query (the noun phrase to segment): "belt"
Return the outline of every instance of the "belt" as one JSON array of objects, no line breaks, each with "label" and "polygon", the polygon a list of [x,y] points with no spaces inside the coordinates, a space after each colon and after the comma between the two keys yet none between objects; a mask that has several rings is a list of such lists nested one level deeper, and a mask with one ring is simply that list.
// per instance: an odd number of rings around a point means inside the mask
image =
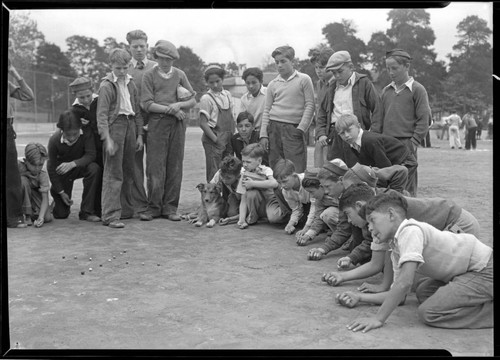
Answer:
[{"label": "belt", "polygon": [[128,120],[134,119],[135,117],[135,115],[131,115],[119,114],[118,117],[123,117],[127,119]]}]

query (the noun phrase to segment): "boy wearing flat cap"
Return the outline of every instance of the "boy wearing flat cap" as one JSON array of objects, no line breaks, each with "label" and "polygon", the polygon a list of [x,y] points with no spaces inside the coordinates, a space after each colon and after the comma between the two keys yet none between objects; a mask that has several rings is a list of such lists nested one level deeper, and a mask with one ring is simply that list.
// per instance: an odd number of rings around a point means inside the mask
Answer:
[{"label": "boy wearing flat cap", "polygon": [[[141,107],[149,113],[146,164],[148,199],[148,204],[154,217],[161,217],[174,221],[180,221],[180,217],[177,213],[182,179],[187,115],[185,111],[196,104],[194,97],[195,93],[185,73],[181,70],[173,66],[173,62],[179,58],[179,54],[175,45],[166,40],[159,40],[152,50],[153,57],[159,64],[144,73],[142,82],[141,97]],[[192,94],[187,98],[179,98],[178,91],[179,87],[186,89]]]},{"label": "boy wearing flat cap", "polygon": [[352,114],[356,115],[360,123],[362,129],[369,130],[373,121],[379,118],[382,110],[379,96],[374,86],[366,75],[357,73],[354,68],[349,52],[345,51],[337,51],[329,59],[326,66],[326,71],[332,72],[336,80],[328,84],[328,88],[324,97],[319,106],[316,127],[316,139],[318,143],[328,147],[327,160],[338,158],[342,159],[348,167],[352,167],[357,161],[357,157],[352,152],[347,144],[343,142],[335,130],[335,124],[342,114]]},{"label": "boy wearing flat cap", "polygon": [[[405,51],[401,49],[394,49],[386,53],[386,67],[392,82],[383,89],[381,97],[383,111],[382,116],[372,123],[371,131],[395,137],[406,145],[418,161],[417,152],[418,146],[425,137],[428,130],[429,125],[428,121],[431,116],[431,111],[426,90],[422,85],[409,75],[410,64],[412,59],[410,55]],[[417,196],[418,175],[416,174],[408,186],[410,194]]]}]

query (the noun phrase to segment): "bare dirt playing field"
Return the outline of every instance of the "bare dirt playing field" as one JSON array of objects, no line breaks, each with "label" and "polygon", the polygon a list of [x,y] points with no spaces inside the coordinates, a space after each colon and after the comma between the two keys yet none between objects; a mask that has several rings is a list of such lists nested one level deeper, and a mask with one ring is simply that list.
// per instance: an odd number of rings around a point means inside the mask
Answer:
[{"label": "bare dirt playing field", "polygon": [[[307,250],[323,241],[324,236],[305,247],[297,247],[294,238],[275,225],[260,224],[243,231],[232,225],[210,229],[194,227],[185,222],[125,220],[126,229],[114,229],[77,220],[82,187],[78,180],[73,196],[75,202],[69,220],[57,220],[38,229],[8,229],[8,268],[11,347],[26,349],[444,349],[455,355],[493,355],[493,330],[448,330],[429,327],[419,323],[416,312],[417,302],[414,295],[409,296],[405,305],[395,310],[384,327],[364,334],[348,331],[345,326],[354,318],[376,314],[377,306],[364,305],[349,309],[336,305],[333,300],[336,293],[357,288],[363,281],[350,282],[335,288],[321,282],[321,274],[335,268],[336,260],[346,252],[336,251],[320,261],[307,261]],[[478,151],[450,150],[445,141],[436,139],[432,133],[432,148],[419,148],[419,197],[444,197],[454,200],[477,217],[481,225],[481,240],[491,246],[493,241],[492,141],[478,141]],[[180,212],[194,210],[199,202],[199,193],[194,187],[206,177],[200,129],[190,128],[188,132]],[[20,132],[17,140],[18,146],[34,140],[47,144],[48,134],[29,136]],[[312,150],[310,146],[308,163],[312,165]],[[376,283],[380,276],[369,279]]]}]

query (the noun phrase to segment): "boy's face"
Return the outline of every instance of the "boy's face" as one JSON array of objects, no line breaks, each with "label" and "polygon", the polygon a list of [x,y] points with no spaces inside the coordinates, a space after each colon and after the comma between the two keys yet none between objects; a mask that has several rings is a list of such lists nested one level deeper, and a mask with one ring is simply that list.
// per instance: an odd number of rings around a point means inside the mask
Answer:
[{"label": "boy's face", "polygon": [[246,119],[244,120],[239,122],[236,127],[238,132],[242,138],[246,140],[246,139],[250,138],[251,135],[254,129],[254,125]]},{"label": "boy's face", "polygon": [[80,129],[71,129],[67,130],[64,130],[62,134],[62,136],[69,146],[74,145],[72,144],[76,143],[80,136]]},{"label": "boy's face", "polygon": [[157,62],[160,69],[164,71],[165,72],[169,72],[173,64],[174,60],[174,59],[163,57],[158,56],[156,59]]},{"label": "boy's face", "polygon": [[296,176],[292,175],[289,175],[279,180],[277,180],[280,185],[283,189],[287,191],[295,189],[299,187],[298,180]]},{"label": "boy's face", "polygon": [[322,187],[324,190],[324,194],[336,199],[338,198],[344,189],[343,185],[341,181],[336,181],[338,182],[328,179],[320,179],[320,183]]},{"label": "boy's face", "polygon": [[368,227],[374,239],[377,239],[377,242],[387,242],[391,240],[395,235],[395,231],[393,228],[394,225],[392,219],[392,214],[388,211],[383,212],[381,211],[374,211],[367,216]]},{"label": "boy's face", "polygon": [[279,73],[282,77],[286,79],[292,74],[294,70],[292,61],[281,54],[279,54],[274,57],[276,66],[277,64],[277,69]]},{"label": "boy's face", "polygon": [[339,135],[342,139],[344,141],[351,145],[354,144],[359,135],[360,129],[359,131],[360,127],[357,125],[351,125],[346,129],[339,131]]},{"label": "boy's face", "polygon": [[326,71],[326,64],[325,66],[321,65],[318,63],[316,63],[315,66],[315,70],[316,74],[320,80],[324,81],[328,81],[331,77],[332,79],[333,73],[330,71]]},{"label": "boy's face", "polygon": [[406,65],[400,64],[393,58],[391,57],[386,59],[386,68],[389,75],[392,81],[393,81],[397,84],[400,85],[407,81],[408,77],[409,65]]},{"label": "boy's face", "polygon": [[230,174],[226,174],[222,175],[221,173],[221,179],[223,183],[227,186],[229,186],[233,184],[239,179],[240,175]]},{"label": "boy's face", "polygon": [[322,199],[324,195],[324,190],[321,186],[317,188],[313,187],[304,187],[304,188],[310,195],[312,197],[319,200],[320,199]]},{"label": "boy's face", "polygon": [[44,165],[45,159],[42,158],[39,163],[35,164],[34,164],[27,160],[25,162],[27,168],[29,172],[33,175],[37,176],[41,171]]},{"label": "boy's face", "polygon": [[261,163],[262,159],[261,157],[255,158],[254,158],[247,156],[243,156],[242,154],[242,160],[243,168],[247,171],[253,172]]},{"label": "boy's face", "polygon": [[76,97],[81,104],[87,107],[90,106],[90,105],[92,101],[92,90],[88,89],[85,90],[77,91],[75,94]]},{"label": "boy's face", "polygon": [[222,88],[223,79],[216,74],[212,74],[208,77],[207,82],[207,84],[210,89],[215,92],[219,92],[222,91],[223,87]]},{"label": "boy's face", "polygon": [[146,57],[148,46],[146,40],[142,39],[133,39],[129,45],[129,49],[133,58],[138,61],[143,61]]},{"label": "boy's face", "polygon": [[332,70],[332,73],[336,80],[338,82],[343,85],[347,83],[349,79],[352,75],[352,70],[349,65],[350,64],[344,64],[340,68],[336,70]]},{"label": "boy's face", "polygon": [[128,69],[128,64],[118,63],[112,63],[111,66],[113,74],[119,79],[125,79]]},{"label": "boy's face", "polygon": [[345,213],[348,219],[348,222],[355,226],[359,228],[363,228],[367,223],[365,219],[361,217],[358,213],[359,209],[355,207],[348,207],[344,209],[344,213]]},{"label": "boy's face", "polygon": [[253,96],[257,96],[261,87],[262,83],[259,80],[259,79],[252,75],[248,75],[246,78],[245,82],[247,89],[250,93]]}]

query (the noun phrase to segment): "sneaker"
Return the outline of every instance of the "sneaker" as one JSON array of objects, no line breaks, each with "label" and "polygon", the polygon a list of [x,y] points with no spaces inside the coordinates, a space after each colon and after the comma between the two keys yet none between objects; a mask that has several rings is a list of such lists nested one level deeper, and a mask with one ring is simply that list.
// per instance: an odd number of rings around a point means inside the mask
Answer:
[{"label": "sneaker", "polygon": [[18,220],[18,221],[12,224],[8,224],[7,227],[10,228],[27,228],[27,224],[23,221],[25,220]]},{"label": "sneaker", "polygon": [[140,213],[139,216],[140,220],[143,221],[152,221],[153,219],[153,218],[152,214],[148,213]]},{"label": "sneaker", "polygon": [[108,227],[113,228],[124,228],[125,226],[126,225],[118,220],[114,220],[112,221],[108,224],[107,225]]},{"label": "sneaker", "polygon": [[94,215],[90,215],[85,218],[87,219],[81,219],[84,220],[91,222],[100,222],[101,220],[102,219],[98,216]]},{"label": "sneaker", "polygon": [[178,214],[172,213],[173,214],[163,215],[162,216],[162,217],[167,219],[171,221],[180,221],[181,219],[181,218]]}]

